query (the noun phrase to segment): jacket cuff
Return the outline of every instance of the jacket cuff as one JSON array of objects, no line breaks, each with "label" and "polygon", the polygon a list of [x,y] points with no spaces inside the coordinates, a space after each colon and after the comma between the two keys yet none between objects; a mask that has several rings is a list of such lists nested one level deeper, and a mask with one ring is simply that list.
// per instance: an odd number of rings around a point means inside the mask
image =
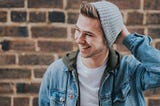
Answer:
[{"label": "jacket cuff", "polygon": [[[126,37],[125,38],[123,41],[123,44],[130,50],[132,50],[133,46],[137,43],[137,41],[141,40],[143,37],[144,36],[136,33],[132,33],[134,34],[130,34]],[[137,39],[138,36],[139,39]]]}]

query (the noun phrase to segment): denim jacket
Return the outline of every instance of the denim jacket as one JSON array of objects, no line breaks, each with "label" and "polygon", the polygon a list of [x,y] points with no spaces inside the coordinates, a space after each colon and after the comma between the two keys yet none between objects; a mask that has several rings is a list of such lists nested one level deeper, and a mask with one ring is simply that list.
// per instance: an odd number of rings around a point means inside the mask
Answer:
[{"label": "denim jacket", "polygon": [[[109,58],[106,69],[102,77],[98,95],[99,102],[99,106],[146,106],[145,101],[143,91],[151,88],[160,87],[160,51],[152,47],[151,46],[151,37],[145,36],[138,34],[130,34],[124,39],[123,43],[130,51],[133,55],[126,55],[122,56],[117,52],[111,49],[110,48]],[[41,85],[39,93],[39,106],[80,106],[80,92],[79,85],[78,76],[76,68],[76,59],[78,52],[72,52],[74,53],[67,54],[61,59],[57,60],[50,65],[44,75]]]}]

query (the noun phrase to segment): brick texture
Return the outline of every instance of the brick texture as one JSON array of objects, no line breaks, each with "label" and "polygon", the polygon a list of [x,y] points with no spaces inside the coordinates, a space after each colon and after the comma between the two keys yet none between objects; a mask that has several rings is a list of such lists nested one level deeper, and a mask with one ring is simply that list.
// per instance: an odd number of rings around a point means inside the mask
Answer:
[{"label": "brick texture", "polygon": [[57,42],[56,40],[56,42],[52,41],[54,42],[50,41],[40,41],[39,40],[38,45],[40,49],[40,51],[44,52],[48,51],[46,52],[53,52],[58,53],[70,51],[74,48],[73,47],[72,42],[61,41]]},{"label": "brick texture", "polygon": [[18,97],[20,98],[14,98],[14,106],[29,106],[29,98],[22,98]]},{"label": "brick texture", "polygon": [[10,105],[11,103],[11,98],[10,97],[6,97],[0,96],[0,102],[1,106],[12,106]]},{"label": "brick texture", "polygon": [[0,0],[0,8],[20,8],[24,7],[24,0]]},{"label": "brick texture", "polygon": [[33,106],[38,106],[38,98],[34,98],[33,101]]},{"label": "brick texture", "polygon": [[156,48],[160,50],[160,42],[159,42],[157,43],[156,44]]},{"label": "brick texture", "polygon": [[36,68],[38,69],[34,69],[34,77],[37,78],[42,78],[42,77],[45,72],[46,68]]},{"label": "brick texture", "polygon": [[130,25],[142,25],[143,23],[143,13],[133,12],[132,13],[128,13],[127,23],[125,24]]},{"label": "brick texture", "polygon": [[37,11],[39,12],[30,12],[29,17],[29,21],[32,22],[36,23],[41,22],[45,22],[46,20],[46,13],[45,12],[41,12]]},{"label": "brick texture", "polygon": [[7,20],[7,12],[3,11],[0,11],[0,22],[6,22]]},{"label": "brick texture", "polygon": [[67,3],[67,9],[79,9],[79,5],[81,2],[81,0],[68,0]]},{"label": "brick texture", "polygon": [[35,51],[35,42],[33,41],[28,40],[24,39],[22,40],[14,40],[10,41],[9,50],[20,51]]},{"label": "brick texture", "polygon": [[150,36],[154,39],[159,38],[160,36],[159,37],[160,33],[160,28],[148,28],[148,32]]},{"label": "brick texture", "polygon": [[28,30],[27,26],[0,26],[0,37],[28,37]]},{"label": "brick texture", "polygon": [[16,63],[16,59],[15,55],[12,55],[0,54],[0,63],[1,67],[3,65],[14,65]]},{"label": "brick texture", "polygon": [[0,78],[1,80],[8,79],[30,79],[31,77],[31,71],[27,69],[14,69],[4,68],[0,68],[0,73],[1,71]]},{"label": "brick texture", "polygon": [[144,28],[128,28],[128,29],[131,33],[135,33],[136,32],[137,33],[144,34]]},{"label": "brick texture", "polygon": [[65,16],[63,12],[53,11],[54,12],[49,12],[49,21],[52,22],[59,22],[64,23],[65,21]]},{"label": "brick texture", "polygon": [[37,3],[37,0],[28,0],[28,7],[31,8],[62,8],[63,6],[63,0],[46,0],[48,1],[44,0],[39,0]]},{"label": "brick texture", "polygon": [[0,94],[13,94],[14,93],[14,89],[12,88],[14,88],[14,84],[12,83],[0,83]]},{"label": "brick texture", "polygon": [[155,95],[153,96],[159,95],[160,91],[160,88],[154,88],[156,89],[146,90],[144,94],[145,94],[145,96],[149,97],[150,96]]},{"label": "brick texture", "polygon": [[66,38],[67,37],[66,32],[67,34],[67,29],[63,27],[53,27],[55,26],[51,27],[46,27],[48,26],[44,27],[32,27],[31,29],[32,37],[34,37],[39,38],[37,37],[46,38]]},{"label": "brick texture", "polygon": [[77,19],[78,19],[78,13],[68,13],[68,20],[67,18],[68,22],[68,23],[73,24],[75,24]]},{"label": "brick texture", "polygon": [[17,92],[17,93],[22,94],[37,94],[39,90],[40,84],[38,83],[33,83],[29,84],[25,83],[18,83],[16,84]]},{"label": "brick texture", "polygon": [[25,55],[20,55],[19,58],[19,64],[22,65],[47,65],[51,64],[52,61],[53,63],[54,57],[52,55],[48,55],[40,54],[36,55],[38,54],[27,54]]},{"label": "brick texture", "polygon": [[[42,78],[49,64],[61,57],[66,53],[76,49],[77,47],[74,40],[74,32],[73,28],[77,20],[79,12],[79,5],[83,0],[19,0],[0,0],[0,106],[38,106],[38,93],[41,81]],[[118,5],[124,18],[124,22],[128,28],[131,33],[139,33],[149,35],[153,38],[153,46],[160,50],[160,0],[108,0]],[[145,91],[146,106],[160,106],[160,88]],[[123,54],[130,54],[127,48],[122,45],[115,45],[114,47]],[[101,1],[99,0],[84,0],[87,1]]]},{"label": "brick texture", "polygon": [[160,10],[159,4],[160,6],[160,1],[158,0],[151,0],[153,1],[149,0],[144,0],[144,9],[147,10]]},{"label": "brick texture", "polygon": [[14,22],[25,22],[26,20],[27,13],[26,12],[18,11],[12,11],[11,14],[11,20]]},{"label": "brick texture", "polygon": [[160,103],[160,99],[150,99],[148,105],[151,106],[159,106]]},{"label": "brick texture", "polygon": [[148,13],[147,16],[147,22],[146,20],[147,24],[152,24],[159,25],[160,24],[160,20],[159,16],[160,18],[160,13]]},{"label": "brick texture", "polygon": [[121,9],[139,9],[140,7],[140,0],[107,0],[115,4]]}]

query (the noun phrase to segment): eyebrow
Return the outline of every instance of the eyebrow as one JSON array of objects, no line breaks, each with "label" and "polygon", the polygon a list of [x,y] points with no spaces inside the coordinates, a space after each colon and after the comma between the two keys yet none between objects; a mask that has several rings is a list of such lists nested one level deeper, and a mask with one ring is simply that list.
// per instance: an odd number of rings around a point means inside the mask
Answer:
[{"label": "eyebrow", "polygon": [[[95,35],[95,34],[89,31],[87,31],[83,30],[83,32],[90,34]],[[77,25],[76,26],[75,24],[75,29],[81,30],[80,29]]]}]

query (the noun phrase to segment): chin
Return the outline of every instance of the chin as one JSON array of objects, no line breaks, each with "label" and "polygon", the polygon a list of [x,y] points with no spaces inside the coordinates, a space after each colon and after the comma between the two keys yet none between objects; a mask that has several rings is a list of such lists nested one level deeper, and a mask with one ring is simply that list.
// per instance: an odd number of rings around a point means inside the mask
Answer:
[{"label": "chin", "polygon": [[85,54],[80,52],[80,56],[84,58],[90,58],[92,56],[89,54]]}]

